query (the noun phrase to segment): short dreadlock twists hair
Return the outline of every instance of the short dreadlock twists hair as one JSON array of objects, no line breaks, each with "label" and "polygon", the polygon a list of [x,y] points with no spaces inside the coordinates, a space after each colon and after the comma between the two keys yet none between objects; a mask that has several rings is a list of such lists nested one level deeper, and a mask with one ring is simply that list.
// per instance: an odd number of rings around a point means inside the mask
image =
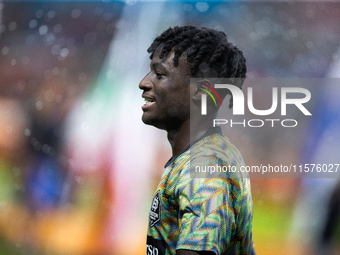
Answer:
[{"label": "short dreadlock twists hair", "polygon": [[[247,69],[246,66],[246,60],[241,51],[227,40],[227,36],[224,32],[204,27],[199,28],[191,25],[187,25],[185,26],[176,26],[172,28],[171,27],[166,30],[159,36],[155,39],[147,51],[150,53],[150,59],[152,59],[157,49],[161,46],[163,47],[160,56],[161,59],[167,56],[169,52],[174,51],[174,56],[173,61],[178,64],[179,59],[185,51],[187,59],[189,64],[192,76],[198,78],[245,78]],[[236,84],[240,89],[242,86],[243,80]],[[231,98],[229,107],[232,108],[232,98]]]}]

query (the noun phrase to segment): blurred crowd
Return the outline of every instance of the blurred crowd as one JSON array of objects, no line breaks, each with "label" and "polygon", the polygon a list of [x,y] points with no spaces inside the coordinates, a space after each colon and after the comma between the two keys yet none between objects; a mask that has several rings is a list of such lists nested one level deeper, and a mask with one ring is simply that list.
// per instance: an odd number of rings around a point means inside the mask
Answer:
[{"label": "blurred crowd", "polygon": [[101,240],[105,218],[111,199],[110,185],[107,180],[108,172],[103,169],[74,171],[70,158],[70,142],[65,140],[66,128],[65,121],[78,100],[86,91],[99,73],[114,34],[114,29],[122,8],[122,4],[82,3],[18,2],[2,2],[1,7],[0,110],[0,230],[0,254],[21,254],[19,249],[28,250],[33,254],[57,253],[62,254],[100,254],[107,249]]}]

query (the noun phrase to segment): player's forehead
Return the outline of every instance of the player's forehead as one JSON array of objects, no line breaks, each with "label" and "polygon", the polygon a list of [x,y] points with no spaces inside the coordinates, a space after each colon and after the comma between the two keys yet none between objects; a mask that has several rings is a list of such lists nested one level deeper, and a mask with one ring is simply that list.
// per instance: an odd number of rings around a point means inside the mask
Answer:
[{"label": "player's forehead", "polygon": [[164,66],[168,66],[170,67],[174,66],[174,63],[173,59],[175,55],[174,51],[171,51],[162,58],[160,58],[161,52],[162,54],[163,46],[159,46],[155,51],[153,55],[153,57],[151,61],[150,66],[157,64]]},{"label": "player's forehead", "polygon": [[189,70],[189,66],[186,55],[185,53],[182,54],[178,60],[178,64],[174,62],[175,53],[173,48],[168,54],[167,54],[162,58],[160,58],[160,57],[163,47],[161,46],[156,49],[152,59],[150,63],[150,67],[153,68],[157,67],[162,68],[162,67],[168,69],[179,69],[187,71]]}]

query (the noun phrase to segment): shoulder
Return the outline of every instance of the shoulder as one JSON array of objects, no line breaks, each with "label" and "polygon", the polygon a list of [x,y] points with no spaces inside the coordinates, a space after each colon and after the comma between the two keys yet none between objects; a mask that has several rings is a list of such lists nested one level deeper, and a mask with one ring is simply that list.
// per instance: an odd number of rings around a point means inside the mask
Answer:
[{"label": "shoulder", "polygon": [[215,133],[215,134],[205,137],[194,145],[191,150],[191,154],[193,157],[202,156],[213,156],[227,162],[239,164],[244,166],[244,162],[240,152],[230,141],[227,137],[220,133]]},{"label": "shoulder", "polygon": [[231,187],[242,190],[248,188],[248,183],[247,181],[248,175],[240,171],[240,167],[245,165],[241,154],[237,148],[231,143],[227,137],[220,133],[216,133],[212,135],[207,136],[192,145],[189,150],[179,156],[171,165],[168,170],[176,184],[177,188],[180,190],[189,185],[195,185],[193,186],[204,185],[210,182],[211,185],[218,184],[224,187]]},{"label": "shoulder", "polygon": [[210,175],[205,175],[201,173],[215,173],[215,175],[221,173],[221,177],[225,177],[238,179],[241,178],[248,177],[248,175],[244,174],[240,171],[241,166],[245,166],[243,158],[240,152],[230,141],[227,137],[220,133],[216,133],[216,134],[206,137],[195,144],[192,148],[190,154],[190,170],[191,174],[200,173],[197,177],[213,177]]}]

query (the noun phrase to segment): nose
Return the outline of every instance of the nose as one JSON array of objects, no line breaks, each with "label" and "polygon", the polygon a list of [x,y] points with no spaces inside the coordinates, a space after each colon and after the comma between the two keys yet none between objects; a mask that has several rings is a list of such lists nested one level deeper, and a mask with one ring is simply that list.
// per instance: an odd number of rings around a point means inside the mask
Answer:
[{"label": "nose", "polygon": [[139,86],[139,88],[142,90],[150,90],[152,87],[152,85],[150,81],[149,76],[150,73],[149,73],[140,81]]}]

